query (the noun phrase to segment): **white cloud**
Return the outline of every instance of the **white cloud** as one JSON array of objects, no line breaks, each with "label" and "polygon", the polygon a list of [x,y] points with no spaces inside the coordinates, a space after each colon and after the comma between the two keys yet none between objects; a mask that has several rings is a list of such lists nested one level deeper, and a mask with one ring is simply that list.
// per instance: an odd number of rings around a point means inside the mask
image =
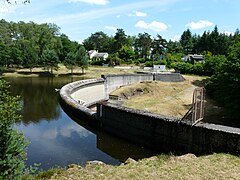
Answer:
[{"label": "white cloud", "polygon": [[137,11],[135,12],[136,16],[141,17],[146,17],[147,15],[147,13]]},{"label": "white cloud", "polygon": [[208,27],[213,26],[213,23],[209,21],[205,20],[201,20],[197,22],[191,22],[187,24],[186,23],[186,27],[190,27],[192,29],[202,29]]},{"label": "white cloud", "polygon": [[69,2],[81,2],[91,4],[101,5],[105,5],[109,3],[109,1],[107,0],[69,0]]},{"label": "white cloud", "polygon": [[120,15],[115,16],[118,18],[119,18],[122,16]]},{"label": "white cloud", "polygon": [[128,16],[133,16],[142,17],[146,17],[147,15],[147,13],[142,12],[138,11],[134,11],[132,15],[132,13],[128,14]]},{"label": "white cloud", "polygon": [[65,137],[71,137],[73,132],[77,133],[80,137],[86,137],[90,135],[91,134],[93,134],[89,131],[88,131],[84,128],[80,126],[77,126],[73,124],[72,124],[62,127],[61,128],[59,132],[57,132],[61,135]]},{"label": "white cloud", "polygon": [[139,21],[135,24],[135,27],[144,29],[148,29],[159,32],[159,31],[163,31],[167,29],[168,27],[167,25],[161,22],[156,21],[150,22],[152,23],[147,23],[144,21],[141,20]]},{"label": "white cloud", "polygon": [[117,29],[117,27],[111,26],[105,26],[105,29],[116,31]]}]

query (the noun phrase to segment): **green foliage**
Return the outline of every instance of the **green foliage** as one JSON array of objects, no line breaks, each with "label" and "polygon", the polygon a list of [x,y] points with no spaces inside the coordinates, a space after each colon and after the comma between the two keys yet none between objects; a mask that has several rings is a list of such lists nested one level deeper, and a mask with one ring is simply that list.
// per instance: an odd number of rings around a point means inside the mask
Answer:
[{"label": "green foliage", "polygon": [[76,53],[72,52],[69,52],[66,57],[64,63],[65,66],[69,69],[71,69],[71,73],[73,73],[73,69],[76,65]]},{"label": "green foliage", "polygon": [[183,74],[191,74],[193,66],[191,63],[179,62],[177,63],[175,63],[174,68],[177,72],[179,72]]},{"label": "green foliage", "polygon": [[173,68],[175,63],[180,62],[181,61],[181,57],[183,57],[183,54],[181,53],[167,53],[166,56],[166,66],[169,68]]},{"label": "green foliage", "polygon": [[121,60],[118,56],[118,53],[114,53],[116,54],[110,54],[107,59],[106,62],[107,64],[108,62],[109,66],[113,66],[120,65],[121,64]]},{"label": "green foliage", "polygon": [[119,58],[123,60],[124,62],[128,64],[132,63],[132,62],[135,58],[135,53],[132,48],[131,48],[127,46],[121,46],[123,47],[119,50],[118,54]]},{"label": "green foliage", "polygon": [[98,50],[100,52],[107,52],[110,46],[109,45],[109,37],[104,32],[100,31],[98,32],[93,33],[95,34],[91,34],[91,36],[84,40],[83,44],[84,46],[88,51],[93,50]]},{"label": "green foliage", "polygon": [[226,60],[225,58],[219,65],[219,67],[215,73],[210,79],[206,87],[210,95],[212,95],[220,104],[226,108],[228,117],[231,118],[238,118],[240,109],[240,55],[240,37],[236,41],[229,49],[229,55]]},{"label": "green foliage", "polygon": [[44,65],[44,68],[45,66],[48,70],[49,68],[51,69],[51,73],[53,73],[53,69],[55,68],[56,70],[58,67],[59,59],[57,53],[53,50],[45,49],[47,50],[44,50],[41,59],[42,57],[42,61]]},{"label": "green foliage", "polygon": [[153,61],[147,61],[143,64],[147,67],[153,67]]},{"label": "green foliage", "polygon": [[105,62],[105,61],[101,59],[102,60],[93,60],[91,63],[91,65],[97,65],[102,66]]},{"label": "green foliage", "polygon": [[139,33],[135,43],[135,46],[136,52],[137,50],[140,56],[140,58],[148,59],[150,55],[150,51],[152,44],[152,42],[151,35],[150,35],[147,33]]},{"label": "green foliage", "polygon": [[124,45],[127,45],[127,35],[126,35],[124,30],[122,29],[117,29],[117,31],[114,37],[114,41],[113,46],[114,48],[114,52],[118,52]]},{"label": "green foliage", "polygon": [[75,56],[76,60],[76,65],[82,68],[82,73],[84,73],[84,69],[86,69],[88,67],[89,59],[86,53],[86,51],[84,47],[85,46],[81,46],[78,51],[77,51]]},{"label": "green foliage", "polygon": [[189,29],[186,30],[186,32],[185,30],[181,36],[180,41],[181,45],[183,48],[183,53],[186,54],[190,54],[192,52],[193,48],[193,38],[191,33]]},{"label": "green foliage", "polygon": [[210,76],[215,74],[220,68],[223,62],[226,61],[226,57],[223,55],[216,55],[214,56],[205,56],[205,63],[203,65],[204,71],[204,75]]},{"label": "green foliage", "polygon": [[19,97],[14,97],[9,94],[9,85],[5,80],[0,80],[0,177],[7,179],[17,179],[23,172],[25,167],[26,153],[26,147],[28,143],[24,138],[23,134],[19,132],[13,128],[14,123],[20,119],[20,115],[18,113],[20,109]]}]

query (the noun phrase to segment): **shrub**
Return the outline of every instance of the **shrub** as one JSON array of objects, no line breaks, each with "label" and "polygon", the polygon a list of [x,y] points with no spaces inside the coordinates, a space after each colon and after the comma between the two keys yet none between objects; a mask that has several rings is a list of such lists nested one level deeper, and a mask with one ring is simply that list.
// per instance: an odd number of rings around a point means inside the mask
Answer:
[{"label": "shrub", "polygon": [[0,79],[0,178],[7,179],[17,179],[23,172],[25,168],[26,152],[26,147],[28,143],[24,138],[23,134],[18,132],[17,130],[13,128],[14,123],[20,119],[20,115],[18,114],[20,107],[19,97],[15,97],[10,95],[8,91],[10,86],[6,81]]}]

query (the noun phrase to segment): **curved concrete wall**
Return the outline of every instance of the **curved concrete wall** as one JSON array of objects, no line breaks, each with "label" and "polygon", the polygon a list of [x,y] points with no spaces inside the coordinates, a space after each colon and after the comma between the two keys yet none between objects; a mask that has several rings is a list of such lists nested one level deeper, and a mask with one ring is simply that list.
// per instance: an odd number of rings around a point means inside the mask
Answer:
[{"label": "curved concrete wall", "polygon": [[96,104],[97,102],[105,100],[106,98],[104,83],[104,79],[91,79],[87,80],[83,80],[67,84],[61,88],[60,93],[61,100],[66,104],[81,113],[90,117],[94,115],[96,113],[87,107],[93,105],[91,104]]},{"label": "curved concrete wall", "polygon": [[91,110],[87,107],[102,101],[107,100],[109,93],[122,86],[143,81],[150,81],[154,80],[167,81],[180,81],[185,80],[178,74],[171,75],[151,74],[135,74],[125,75],[107,75],[100,79],[94,79],[78,81],[68,84],[61,88],[60,93],[61,99],[70,110],[74,110],[78,115],[87,117],[94,121],[87,121],[95,126],[100,127],[104,130],[117,136],[125,138],[131,141],[154,149],[170,151],[193,152],[199,153],[216,152],[230,152],[236,154],[240,154],[240,129],[205,123],[201,123],[195,126],[183,122],[179,122],[177,118],[168,117],[122,107],[117,107],[108,103],[101,103],[97,104],[97,113]]},{"label": "curved concrete wall", "polygon": [[131,84],[139,82],[148,81],[153,81],[153,75],[151,74],[117,74],[113,74],[109,75],[102,75],[102,77],[105,81],[105,83],[106,93],[109,94],[115,90],[122,86]]}]

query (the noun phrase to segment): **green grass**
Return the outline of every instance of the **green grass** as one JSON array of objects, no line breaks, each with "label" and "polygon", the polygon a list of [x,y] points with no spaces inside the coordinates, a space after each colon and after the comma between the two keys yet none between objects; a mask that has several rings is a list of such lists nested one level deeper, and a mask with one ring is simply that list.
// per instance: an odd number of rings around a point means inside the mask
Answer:
[{"label": "green grass", "polygon": [[66,170],[61,170],[56,172],[52,175],[52,170],[47,176],[41,175],[36,176],[36,179],[87,179],[145,179],[192,179],[196,180],[205,179],[239,179],[240,171],[240,157],[227,154],[215,154],[204,156],[197,157],[192,154],[188,154],[182,156],[164,155],[160,155],[149,158],[143,159],[138,161],[130,160],[126,164],[122,164],[119,166],[115,166],[103,164],[87,164],[84,168],[76,165],[72,165],[71,167]]}]

